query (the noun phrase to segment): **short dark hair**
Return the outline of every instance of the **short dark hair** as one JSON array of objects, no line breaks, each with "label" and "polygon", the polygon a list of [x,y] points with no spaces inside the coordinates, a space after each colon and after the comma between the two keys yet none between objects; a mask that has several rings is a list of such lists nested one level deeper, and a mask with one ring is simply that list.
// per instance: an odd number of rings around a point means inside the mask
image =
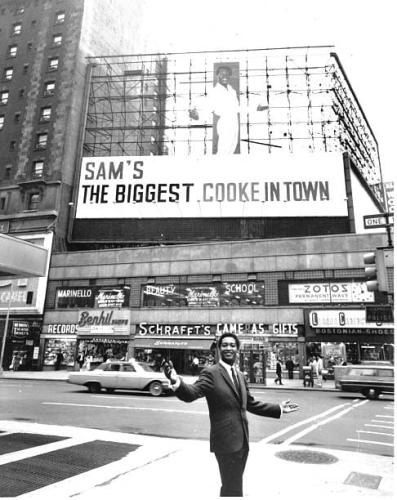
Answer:
[{"label": "short dark hair", "polygon": [[217,76],[222,69],[224,70],[227,70],[229,73],[229,75],[232,75],[232,70],[229,66],[225,65],[221,65],[217,67],[216,72],[216,74]]},{"label": "short dark hair", "polygon": [[237,335],[233,333],[223,333],[219,338],[217,342],[217,345],[219,349],[224,338],[229,337],[231,337],[235,339],[238,350],[240,347],[240,341]]}]

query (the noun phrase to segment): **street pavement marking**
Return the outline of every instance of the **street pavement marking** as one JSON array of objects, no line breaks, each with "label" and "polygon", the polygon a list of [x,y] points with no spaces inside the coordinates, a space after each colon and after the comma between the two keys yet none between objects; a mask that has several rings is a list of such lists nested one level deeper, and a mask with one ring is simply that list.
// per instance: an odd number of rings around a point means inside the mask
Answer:
[{"label": "street pavement marking", "polygon": [[160,412],[158,411],[173,413],[178,412],[176,413],[193,414],[200,414],[207,415],[209,411],[194,411],[174,409],[164,409],[160,408],[140,407],[119,406],[111,405],[99,405],[87,404],[69,403],[47,402],[43,402],[40,404],[47,405],[70,406],[101,408],[115,409],[128,410],[151,411]]},{"label": "street pavement marking", "polygon": [[29,458],[40,455],[50,452],[70,447],[76,445],[86,443],[92,441],[91,437],[86,438],[82,437],[76,437],[68,439],[30,448],[13,452],[6,454],[0,456],[0,465],[7,464],[13,462],[19,461],[26,458]]},{"label": "street pavement marking", "polygon": [[385,424],[389,424],[392,422],[384,420],[380,420],[372,419],[371,422]]},{"label": "street pavement marking", "polygon": [[367,434],[371,434],[380,435],[389,436],[393,437],[394,436],[393,432],[392,434],[388,433],[372,431],[360,430],[355,431],[359,434],[363,433]]},{"label": "street pavement marking", "polygon": [[363,405],[364,404],[368,403],[369,400],[364,400],[359,403],[353,404],[347,408],[334,415],[314,424],[298,433],[283,442],[284,445],[288,445],[315,430],[319,427],[327,424],[332,421],[340,418],[344,415],[348,413],[355,408]]},{"label": "street pavement marking", "polygon": [[392,429],[395,427],[389,426],[380,425],[374,424],[364,424],[365,426],[372,427],[381,428]]},{"label": "street pavement marking", "polygon": [[361,443],[374,444],[381,445],[385,446],[394,447],[394,444],[382,442],[373,441],[369,440],[363,440],[359,439],[347,438],[347,441],[349,441]]},{"label": "street pavement marking", "polygon": [[375,415],[375,417],[384,418],[389,418],[393,419],[394,417],[390,415]]},{"label": "street pavement marking", "polygon": [[328,415],[329,414],[342,408],[349,405],[349,402],[329,409],[324,412],[297,423],[291,425],[259,441],[258,444],[265,444],[282,435],[287,433],[296,428],[301,426]]}]

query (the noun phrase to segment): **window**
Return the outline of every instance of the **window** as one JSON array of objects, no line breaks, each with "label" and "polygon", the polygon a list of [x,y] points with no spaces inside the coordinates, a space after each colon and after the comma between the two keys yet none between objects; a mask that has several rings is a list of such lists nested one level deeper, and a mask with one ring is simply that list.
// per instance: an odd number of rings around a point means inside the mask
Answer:
[{"label": "window", "polygon": [[38,133],[36,137],[36,142],[35,149],[41,149],[39,150],[46,149],[48,140],[48,134],[46,133]]},{"label": "window", "polygon": [[23,74],[27,74],[29,69],[29,63],[28,65],[27,63],[23,65]]},{"label": "window", "polygon": [[20,121],[21,114],[20,112],[16,112],[14,115],[14,123],[19,123]]},{"label": "window", "polygon": [[30,52],[32,50],[33,46],[33,42],[28,42],[27,45],[27,52]]},{"label": "window", "polygon": [[35,161],[33,164],[32,171],[32,177],[35,178],[39,178],[43,177],[44,166],[44,162],[40,160],[39,161]]},{"label": "window", "polygon": [[22,5],[21,7],[17,8],[16,11],[16,15],[20,15],[24,13],[25,9]]},{"label": "window", "polygon": [[49,105],[48,107],[42,107],[40,111],[40,115],[39,120],[41,122],[46,122],[50,121],[51,117],[51,113],[52,109]]},{"label": "window", "polygon": [[22,24],[23,23],[16,23],[13,25],[12,34],[13,35],[19,35],[21,34]]},{"label": "window", "polygon": [[41,196],[39,192],[32,192],[34,193],[30,193],[28,197],[28,209],[31,210],[37,210],[38,207],[41,200]]},{"label": "window", "polygon": [[12,79],[13,75],[13,68],[11,67],[7,68],[5,68],[4,73],[4,80],[6,80],[8,81]]},{"label": "window", "polygon": [[1,195],[0,198],[0,211],[4,211],[6,209],[7,201],[7,197],[3,195]]},{"label": "window", "polygon": [[11,45],[13,46],[9,46],[8,51],[8,57],[12,57],[12,58],[16,57],[17,53],[17,45]]},{"label": "window", "polygon": [[9,151],[11,151],[12,152],[16,150],[16,141],[11,141],[9,145]]},{"label": "window", "polygon": [[57,35],[53,35],[53,46],[60,46],[62,43],[62,34],[55,34]]},{"label": "window", "polygon": [[3,91],[1,92],[0,93],[0,104],[4,105],[8,103],[9,93],[8,91]]},{"label": "window", "polygon": [[25,93],[25,89],[23,88],[19,90],[19,98],[23,98]]},{"label": "window", "polygon": [[55,24],[63,24],[65,20],[65,12],[61,11],[55,14]]},{"label": "window", "polygon": [[44,87],[43,95],[46,96],[52,96],[54,95],[55,87],[55,81],[48,81],[50,82],[45,82]]},{"label": "window", "polygon": [[37,23],[37,21],[36,20],[32,20],[31,23],[31,27],[35,27]]},{"label": "window", "polygon": [[50,58],[48,61],[48,70],[51,71],[56,71],[58,68],[59,60],[56,56],[56,58]]},{"label": "window", "polygon": [[0,130],[2,130],[4,126],[4,115],[0,115]]}]

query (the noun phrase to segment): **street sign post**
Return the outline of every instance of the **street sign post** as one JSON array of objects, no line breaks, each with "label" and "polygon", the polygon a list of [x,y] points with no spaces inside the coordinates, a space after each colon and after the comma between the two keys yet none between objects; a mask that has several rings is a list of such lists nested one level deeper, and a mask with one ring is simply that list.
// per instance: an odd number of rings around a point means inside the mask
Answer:
[{"label": "street sign post", "polygon": [[392,226],[394,225],[394,216],[390,214],[377,214],[373,215],[366,215],[363,217],[364,221],[364,228],[367,229]]}]

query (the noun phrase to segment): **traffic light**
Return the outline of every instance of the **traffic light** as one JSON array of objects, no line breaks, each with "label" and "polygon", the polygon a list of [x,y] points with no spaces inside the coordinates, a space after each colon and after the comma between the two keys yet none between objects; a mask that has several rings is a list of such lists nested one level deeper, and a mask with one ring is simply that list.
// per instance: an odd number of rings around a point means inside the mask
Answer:
[{"label": "traffic light", "polygon": [[388,292],[388,285],[385,262],[384,253],[382,249],[378,249],[374,252],[371,252],[364,254],[365,274],[366,283],[368,291],[375,291]]}]

